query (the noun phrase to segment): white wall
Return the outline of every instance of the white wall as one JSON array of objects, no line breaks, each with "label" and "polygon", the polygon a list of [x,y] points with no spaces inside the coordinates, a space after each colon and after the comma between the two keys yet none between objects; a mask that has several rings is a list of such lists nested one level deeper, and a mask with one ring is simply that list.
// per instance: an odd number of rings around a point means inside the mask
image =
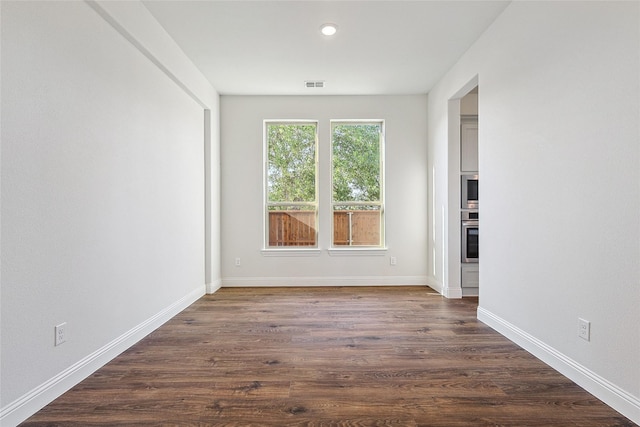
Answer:
[{"label": "white wall", "polygon": [[[542,358],[636,422],[640,422],[640,182],[640,66],[639,2],[513,2],[429,95],[429,171],[435,170],[435,190],[428,203],[435,214],[435,242],[430,241],[429,280],[446,288],[452,286],[444,269],[453,262],[456,224],[449,224],[450,211],[458,207],[448,203],[449,195],[456,192],[458,183],[443,166],[449,164],[448,103],[467,84],[477,78],[479,83],[479,147],[481,187],[481,209],[480,318]],[[591,342],[587,342],[577,337],[578,317],[591,321]]]},{"label": "white wall", "polygon": [[[219,280],[219,272],[211,259],[218,259],[217,244],[211,241],[209,257],[205,260],[205,231],[215,235],[215,218],[205,230],[205,203],[217,198],[217,191],[208,185],[210,196],[205,199],[205,164],[215,168],[217,153],[216,120],[207,131],[210,158],[205,160],[205,108],[217,117],[217,95],[174,45],[159,43],[168,37],[140,3],[30,2],[2,2],[2,41],[1,274],[1,425],[18,423],[205,293],[205,263],[210,263],[209,272],[213,282]],[[67,322],[67,342],[54,348],[54,325]],[[207,174],[213,183],[218,172],[214,169]],[[209,207],[210,216],[215,217],[216,206]]]},{"label": "white wall", "polygon": [[[223,286],[269,285],[426,284],[426,202],[427,198],[426,155],[426,95],[413,96],[329,97],[316,96],[302,97],[277,97],[221,96],[222,218],[222,266]],[[263,210],[263,123],[264,119],[319,119],[319,195],[321,205],[319,215],[319,246],[322,250],[319,255],[308,257],[275,257],[262,255],[264,229]],[[384,119],[386,127],[386,240],[388,251],[379,255],[349,256],[331,256],[327,253],[330,243],[330,215],[329,138],[330,119]],[[390,256],[397,257],[397,266],[390,266]],[[242,265],[236,268],[234,260],[239,256]]]}]

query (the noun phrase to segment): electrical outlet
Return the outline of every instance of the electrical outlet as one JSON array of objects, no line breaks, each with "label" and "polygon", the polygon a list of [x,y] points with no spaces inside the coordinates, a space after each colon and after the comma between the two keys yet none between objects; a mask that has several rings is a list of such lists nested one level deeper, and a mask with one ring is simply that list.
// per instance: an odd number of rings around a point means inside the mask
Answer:
[{"label": "electrical outlet", "polygon": [[241,260],[238,256],[236,259],[235,257],[235,266],[240,266],[241,264]]},{"label": "electrical outlet", "polygon": [[579,323],[578,336],[583,339],[587,341],[590,341],[590,322],[586,320],[579,318]]},{"label": "electrical outlet", "polygon": [[397,265],[397,258],[395,256],[391,256],[390,259],[390,264],[393,266]]},{"label": "electrical outlet", "polygon": [[55,333],[55,346],[58,346],[65,342],[66,342],[67,339],[66,322],[56,325],[54,329]]}]

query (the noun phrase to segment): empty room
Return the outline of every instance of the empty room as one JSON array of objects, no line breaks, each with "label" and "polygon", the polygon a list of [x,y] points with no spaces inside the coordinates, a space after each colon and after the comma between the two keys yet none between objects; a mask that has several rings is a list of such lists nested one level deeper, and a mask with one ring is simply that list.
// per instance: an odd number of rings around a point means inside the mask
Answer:
[{"label": "empty room", "polygon": [[138,0],[4,1],[0,1],[0,425],[5,426],[571,426],[634,426],[640,424],[640,1],[422,1]]}]

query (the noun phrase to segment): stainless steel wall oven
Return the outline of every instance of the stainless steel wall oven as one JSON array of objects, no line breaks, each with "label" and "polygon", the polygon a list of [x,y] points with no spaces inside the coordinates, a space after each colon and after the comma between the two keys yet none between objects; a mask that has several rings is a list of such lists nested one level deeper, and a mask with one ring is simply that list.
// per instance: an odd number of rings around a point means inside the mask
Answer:
[{"label": "stainless steel wall oven", "polygon": [[479,215],[478,211],[461,211],[461,233],[462,237],[461,254],[461,263],[479,263]]}]

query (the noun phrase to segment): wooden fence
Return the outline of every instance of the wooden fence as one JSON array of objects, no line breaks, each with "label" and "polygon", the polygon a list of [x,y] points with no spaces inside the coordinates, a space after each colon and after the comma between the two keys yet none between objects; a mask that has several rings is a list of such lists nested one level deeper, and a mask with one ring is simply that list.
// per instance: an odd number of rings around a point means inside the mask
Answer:
[{"label": "wooden fence", "polygon": [[269,211],[269,246],[316,246],[316,225],[315,223],[316,215],[315,211]]},{"label": "wooden fence", "polygon": [[353,211],[334,211],[333,219],[334,223],[333,226],[334,230],[333,243],[334,246],[345,246],[349,245],[349,216],[351,216],[351,246],[376,246],[380,245],[380,211],[372,210],[355,210]]},{"label": "wooden fence", "polygon": [[[315,211],[269,211],[269,246],[316,246],[316,240]],[[349,217],[351,217],[351,246],[380,246],[380,211],[371,210],[341,211],[333,212],[333,246],[349,246]]]}]

